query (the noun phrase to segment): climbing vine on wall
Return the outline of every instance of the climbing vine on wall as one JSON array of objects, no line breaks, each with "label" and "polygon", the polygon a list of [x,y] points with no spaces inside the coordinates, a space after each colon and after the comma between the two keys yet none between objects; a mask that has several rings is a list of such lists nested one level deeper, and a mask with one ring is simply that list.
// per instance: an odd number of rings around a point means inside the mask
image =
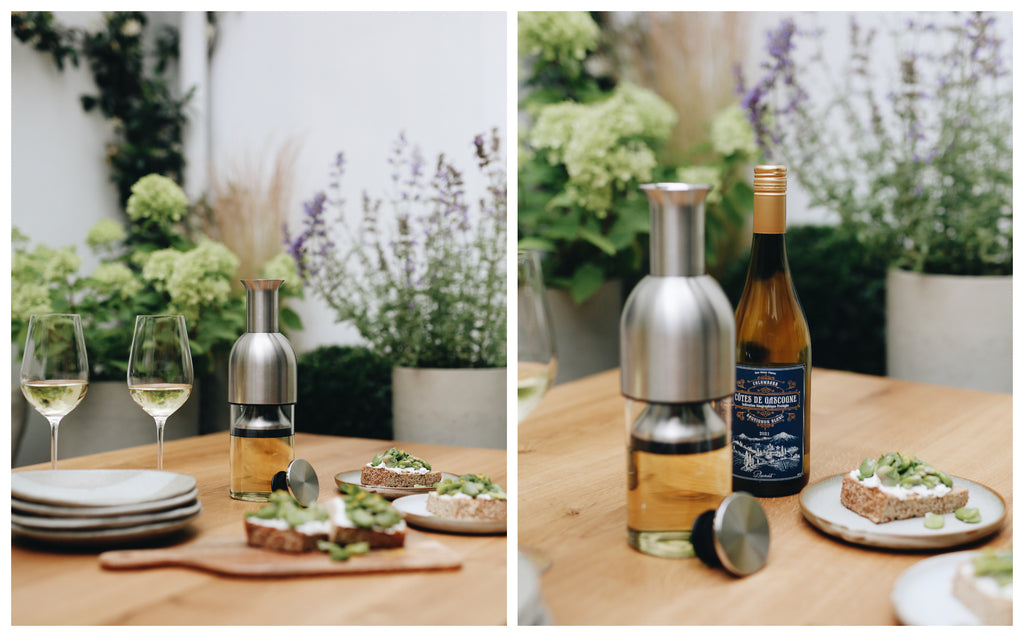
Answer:
[{"label": "climbing vine on wall", "polygon": [[52,57],[57,69],[64,70],[66,60],[77,68],[82,58],[87,62],[97,89],[97,94],[80,96],[82,107],[87,113],[97,110],[113,124],[115,137],[107,146],[107,159],[111,167],[111,179],[117,187],[121,204],[126,204],[133,184],[143,176],[154,173],[164,175],[182,184],[185,163],[182,140],[186,118],[185,107],[193,91],[176,98],[168,86],[167,73],[169,64],[178,58],[178,32],[173,26],[163,25],[153,33],[154,43],[147,49],[145,43],[147,16],[142,12],[113,12],[104,14],[104,27],[96,32],[61,25],[50,12],[12,12],[12,32],[17,39]]}]

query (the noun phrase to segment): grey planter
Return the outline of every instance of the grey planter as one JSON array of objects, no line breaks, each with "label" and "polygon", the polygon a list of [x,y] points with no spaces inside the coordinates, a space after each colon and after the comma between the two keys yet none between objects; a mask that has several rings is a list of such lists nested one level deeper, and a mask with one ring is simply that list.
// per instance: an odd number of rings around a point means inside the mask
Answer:
[{"label": "grey planter", "polygon": [[930,383],[1007,393],[1012,392],[1012,276],[964,276],[921,274],[891,269],[887,275],[886,306],[887,374],[893,377]]}]

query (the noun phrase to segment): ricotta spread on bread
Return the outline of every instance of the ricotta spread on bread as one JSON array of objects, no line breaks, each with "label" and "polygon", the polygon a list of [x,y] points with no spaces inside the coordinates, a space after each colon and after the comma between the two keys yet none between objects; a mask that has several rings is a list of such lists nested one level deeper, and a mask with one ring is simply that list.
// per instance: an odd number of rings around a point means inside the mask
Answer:
[{"label": "ricotta spread on bread", "polygon": [[860,467],[843,476],[839,500],[845,507],[877,524],[903,519],[925,516],[929,513],[936,514],[952,513],[965,506],[969,496],[967,489],[962,486],[955,486],[949,475],[920,460],[915,456],[890,451],[877,459],[867,458],[861,463]]},{"label": "ricotta spread on bread", "polygon": [[456,479],[446,478],[437,485],[436,490],[428,494],[426,505],[428,512],[446,519],[487,521],[498,521],[507,519],[507,496],[501,486],[491,481],[488,476],[481,474],[465,474]]},{"label": "ricotta spread on bread", "polygon": [[440,472],[433,471],[430,463],[423,459],[396,448],[391,448],[382,454],[377,454],[361,468],[360,482],[363,486],[400,488],[429,487],[437,483],[441,478]]},{"label": "ricotta spread on bread", "polygon": [[953,596],[961,602],[985,625],[1012,625],[1012,607],[1013,595],[1012,572],[1012,550],[999,550],[985,549],[959,565],[953,583]]}]

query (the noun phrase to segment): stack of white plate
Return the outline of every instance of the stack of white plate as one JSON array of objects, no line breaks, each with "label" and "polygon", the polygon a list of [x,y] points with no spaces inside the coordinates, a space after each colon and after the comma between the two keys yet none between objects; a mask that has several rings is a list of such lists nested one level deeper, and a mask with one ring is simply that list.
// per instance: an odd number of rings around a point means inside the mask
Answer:
[{"label": "stack of white plate", "polygon": [[187,475],[160,471],[138,470],[40,470],[11,473],[11,511],[12,535],[44,541],[77,544],[105,544],[143,540],[170,534],[185,527],[202,512],[195,479]]}]

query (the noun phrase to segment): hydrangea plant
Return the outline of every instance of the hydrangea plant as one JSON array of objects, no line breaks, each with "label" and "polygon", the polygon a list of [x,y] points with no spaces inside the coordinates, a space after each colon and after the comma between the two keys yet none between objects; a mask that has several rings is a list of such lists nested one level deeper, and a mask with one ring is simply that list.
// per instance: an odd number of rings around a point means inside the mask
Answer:
[{"label": "hydrangea plant", "polygon": [[[197,370],[210,370],[215,356],[225,354],[245,328],[244,299],[237,281],[238,259],[222,244],[205,237],[192,238],[182,222],[187,218],[189,206],[185,192],[171,179],[158,175],[147,175],[134,184],[127,206],[129,228],[111,219],[100,220],[87,232],[86,243],[100,258],[100,262],[89,275],[80,273],[82,262],[73,246],[55,249],[40,244],[29,250],[28,238],[14,228],[12,239],[12,342],[17,352],[24,344],[29,316],[34,313],[65,312],[81,314],[93,380],[124,380],[136,315],[172,313],[184,315],[189,328],[190,343]],[[289,272],[283,261],[292,259],[284,253],[266,266],[272,277]],[[301,325],[295,313],[282,306],[281,323],[289,328]],[[289,290],[295,291],[299,287],[292,262]]]},{"label": "hydrangea plant", "polygon": [[519,150],[518,247],[544,251],[545,281],[549,286],[567,288],[577,304],[587,300],[607,279],[641,271],[645,260],[649,215],[647,201],[638,187],[643,182],[665,178],[665,171],[657,171],[656,152],[668,139],[677,117],[672,107],[653,92],[630,84],[611,86],[601,81],[586,67],[592,53],[599,47],[600,29],[586,12],[523,12],[518,19],[520,49],[531,69],[525,83],[529,90],[520,107],[531,120],[522,130]]},{"label": "hydrangea plant", "polygon": [[566,289],[577,304],[589,299],[607,279],[637,277],[646,269],[649,226],[649,204],[638,186],[651,181],[684,181],[716,185],[707,206],[707,253],[713,273],[722,255],[718,245],[733,245],[728,236],[743,222],[753,202],[746,175],[741,174],[743,164],[758,154],[750,128],[735,105],[711,123],[712,145],[703,144],[678,155],[687,164],[682,167],[663,152],[678,118],[674,108],[654,92],[610,77],[600,62],[603,32],[586,12],[524,12],[519,14],[519,50],[529,74],[524,81],[527,91],[519,107],[526,118],[520,138],[518,218],[519,248],[543,250],[546,285]]},{"label": "hydrangea plant", "polygon": [[345,219],[341,183],[344,172],[344,155],[339,153],[330,169],[328,189],[315,193],[305,206],[301,229],[294,236],[285,229],[285,238],[303,281],[336,312],[338,322],[350,322],[375,352],[397,366],[441,368],[500,367],[506,365],[506,218],[507,214],[505,165],[496,131],[489,136],[479,135],[474,141],[476,165],[484,180],[484,190],[471,200],[461,170],[443,155],[430,163],[401,135],[390,154],[391,190],[386,200],[362,193],[362,220],[355,229]]},{"label": "hydrangea plant", "polygon": [[760,75],[751,85],[738,78],[742,102],[762,146],[772,159],[789,165],[790,173],[809,193],[813,204],[833,209],[841,218],[841,228],[852,232],[874,258],[888,265],[919,272],[984,275],[1012,273],[1012,76],[994,16],[977,13],[926,13],[900,17],[900,28],[892,30],[897,59],[877,56],[877,30],[865,28],[854,15],[848,32],[851,51],[845,68],[835,70],[815,46],[826,34],[799,29],[791,20],[784,20],[767,34],[767,56]]}]

